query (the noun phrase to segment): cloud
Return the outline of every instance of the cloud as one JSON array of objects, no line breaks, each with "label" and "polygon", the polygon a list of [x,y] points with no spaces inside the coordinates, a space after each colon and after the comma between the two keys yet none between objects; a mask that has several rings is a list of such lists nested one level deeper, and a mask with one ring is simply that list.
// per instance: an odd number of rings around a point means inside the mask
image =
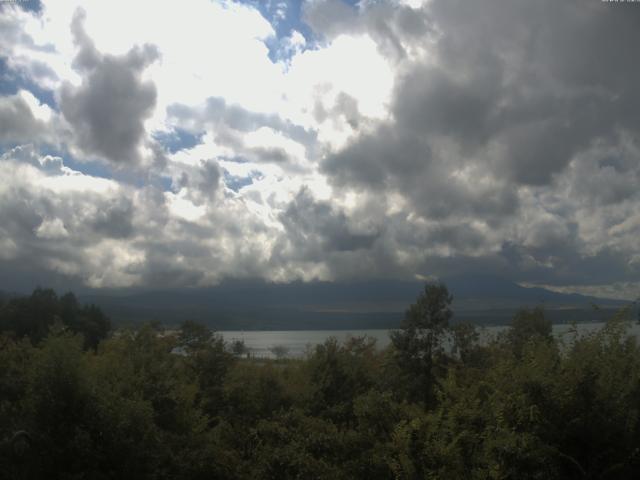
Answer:
[{"label": "cloud", "polygon": [[61,219],[57,218],[52,219],[46,219],[42,221],[42,222],[35,231],[36,237],[52,240],[68,237],[68,232],[65,227]]},{"label": "cloud", "polygon": [[330,37],[334,37],[351,29],[358,21],[357,11],[352,7],[340,0],[320,0],[318,1],[309,1],[304,4],[304,17],[307,23],[316,31]]},{"label": "cloud", "polygon": [[[153,186],[139,187],[83,174],[66,166],[60,157],[44,156],[32,147],[18,147],[0,156],[0,238],[4,247],[2,260],[16,275],[52,279],[68,278],[71,283],[95,287],[163,286],[195,284],[202,285],[212,284],[229,277],[240,278],[277,275],[268,263],[270,246],[280,233],[276,228],[266,225],[261,217],[247,207],[244,199],[220,195],[219,185],[221,172],[215,161],[202,161],[178,193],[164,192]],[[180,209],[196,208],[199,213],[195,217]]]},{"label": "cloud", "polygon": [[84,76],[83,82],[78,88],[69,83],[63,84],[60,93],[60,104],[63,115],[72,126],[79,146],[85,154],[99,156],[117,164],[140,164],[143,158],[141,151],[148,139],[143,122],[152,114],[156,101],[156,89],[153,83],[142,80],[141,75],[144,69],[158,58],[158,50],[150,45],[135,47],[123,56],[102,55],[96,49],[83,27],[83,22],[86,14],[81,10],[77,10],[71,26],[78,49],[74,64]]},{"label": "cloud", "polygon": [[[506,8],[493,1],[477,2],[470,8],[465,2],[429,2],[428,15],[439,34],[429,58],[407,63],[404,73],[398,75],[392,105],[393,121],[389,122],[402,138],[410,133],[426,138],[444,135],[463,148],[461,153],[471,158],[490,146],[495,150],[486,168],[517,183],[542,185],[549,183],[553,175],[564,170],[574,155],[588,148],[594,139],[611,137],[619,129],[635,130],[638,118],[626,107],[638,102],[636,90],[628,80],[639,73],[629,71],[628,62],[611,60],[598,38],[607,38],[619,26],[627,40],[636,36],[628,20],[622,20],[623,14],[603,6],[592,6],[583,11],[581,2],[566,2],[559,9],[550,4],[547,9],[532,7],[525,2],[513,2]],[[593,66],[581,74],[567,70],[570,64],[583,71],[593,59],[594,51],[602,68]],[[529,29],[514,29],[522,18],[529,18]],[[535,36],[539,25],[544,25],[545,36]],[[548,9],[557,10],[552,21],[548,23]],[[605,76],[593,72],[608,72]]]},{"label": "cloud", "polygon": [[48,111],[46,106],[42,106],[33,95],[26,91],[22,90],[14,95],[0,97],[0,143],[19,143],[33,141],[43,136],[46,132],[47,125],[46,120],[42,118],[38,118],[34,112],[40,110],[42,116],[46,118]]},{"label": "cloud", "polygon": [[342,212],[333,208],[330,203],[314,200],[308,190],[303,188],[280,216],[280,218],[288,233],[287,237],[289,242],[296,244],[293,250],[298,251],[304,250],[315,251],[316,260],[321,261],[324,254],[334,251],[347,252],[362,249],[369,249],[380,234],[376,231],[360,231],[349,223],[347,216]]},{"label": "cloud", "polygon": [[375,41],[380,51],[395,62],[414,56],[422,51],[424,42],[428,42],[434,32],[427,10],[421,5],[411,5],[396,1],[376,2],[360,2],[356,8],[341,0],[311,0],[304,4],[303,15],[307,23],[319,34],[330,40],[334,39],[344,34],[355,35],[367,34]]},{"label": "cloud", "polygon": [[[441,244],[441,252],[424,257],[423,267],[440,274],[445,265],[453,269],[457,258],[468,260],[470,250],[508,275],[546,277],[549,283],[581,278],[599,258],[616,258],[609,266],[596,262],[611,275],[639,275],[637,265],[628,262],[640,245],[625,236],[638,230],[630,206],[639,204],[637,195],[631,186],[638,173],[637,142],[631,132],[636,132],[638,117],[627,108],[640,100],[632,81],[640,71],[607,53],[614,44],[628,55],[623,43],[639,35],[625,13],[604,5],[566,2],[562,5],[534,6],[527,2],[511,2],[508,6],[489,1],[469,3],[433,0],[423,10],[434,32],[429,54],[421,59],[407,58],[398,73],[391,103],[392,117],[381,121],[371,132],[352,138],[345,146],[329,153],[322,162],[322,170],[340,191],[375,191],[380,196],[400,196],[405,209],[437,227],[419,239],[428,251]],[[516,245],[517,257],[511,256],[512,248],[502,249],[501,245]],[[616,37],[605,47],[602,38]],[[407,228],[420,231],[414,220]],[[429,44],[423,35],[417,42]]]},{"label": "cloud", "polygon": [[220,187],[220,180],[222,175],[220,167],[216,161],[211,159],[207,160],[200,160],[199,165],[195,168],[187,169],[183,169],[178,180],[178,185],[180,189],[185,189],[186,194],[193,203],[197,206],[211,202],[214,202]]},{"label": "cloud", "polygon": [[282,168],[300,169],[305,167],[309,156],[315,154],[316,135],[312,130],[308,130],[276,115],[250,111],[238,105],[228,105],[223,98],[211,97],[201,109],[178,104],[171,105],[168,110],[170,123],[188,129],[193,132],[208,131],[217,145],[226,149],[231,156],[260,164],[270,163],[277,164]]},{"label": "cloud", "polygon": [[131,200],[122,198],[110,203],[107,208],[97,212],[93,223],[93,227],[96,232],[108,238],[129,238],[134,232],[132,221],[134,212]]},{"label": "cloud", "polygon": [[[297,279],[414,278],[484,272],[544,285],[634,284],[640,280],[640,216],[639,72],[631,45],[639,44],[638,8],[592,1],[540,1],[452,0],[359,2],[355,7],[339,1],[317,0],[305,3],[299,20],[294,7],[272,25],[254,7],[233,2],[100,2],[46,2],[40,15],[8,7],[0,23],[4,40],[0,50],[11,84],[0,98],[0,142],[6,148],[0,159],[0,241],[3,265],[73,279],[94,286],[206,285],[228,278],[259,278],[283,282]],[[276,44],[288,53],[274,59],[268,48]],[[114,168],[95,169],[93,159],[107,160]]]},{"label": "cloud", "polygon": [[[113,182],[87,177],[64,166],[60,157],[42,156],[32,148],[19,147],[2,155],[0,174],[0,216],[3,220],[0,230],[0,237],[8,239],[15,245],[6,261],[12,263],[16,272],[30,271],[34,274],[47,276],[46,272],[54,272],[72,278],[78,278],[88,282],[93,273],[91,251],[103,242],[104,232],[101,224],[109,214],[111,204],[125,193]],[[123,278],[127,275],[121,271],[116,274]]]}]

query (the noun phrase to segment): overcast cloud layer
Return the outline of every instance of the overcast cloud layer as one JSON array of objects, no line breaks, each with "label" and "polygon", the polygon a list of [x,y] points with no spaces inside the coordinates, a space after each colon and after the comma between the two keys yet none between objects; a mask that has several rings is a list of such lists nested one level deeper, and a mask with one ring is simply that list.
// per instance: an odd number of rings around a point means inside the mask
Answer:
[{"label": "overcast cloud layer", "polygon": [[24,9],[19,2],[0,5],[0,265],[3,288],[10,288],[11,278],[30,278],[35,283],[61,278],[91,287],[159,287],[213,285],[227,278],[261,278],[276,282],[386,278],[407,279],[486,272],[530,284],[550,285],[560,289],[635,298],[640,290],[640,46],[640,4],[577,0],[486,0],[370,1],[312,0],[299,6],[292,2],[235,2],[198,0],[183,2],[45,1],[38,11]]}]

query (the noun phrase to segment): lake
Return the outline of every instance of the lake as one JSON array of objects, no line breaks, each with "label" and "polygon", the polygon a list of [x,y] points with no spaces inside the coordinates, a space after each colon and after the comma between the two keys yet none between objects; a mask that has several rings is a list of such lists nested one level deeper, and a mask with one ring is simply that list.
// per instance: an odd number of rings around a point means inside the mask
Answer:
[{"label": "lake", "polygon": [[[296,358],[302,357],[315,346],[322,343],[332,336],[342,342],[350,337],[358,337],[366,335],[376,339],[376,345],[380,348],[384,348],[390,344],[389,334],[392,330],[380,329],[369,329],[367,330],[314,330],[310,331],[298,330],[276,331],[218,331],[226,341],[242,340],[252,356],[263,358],[277,358],[271,350],[275,347],[280,347],[285,351],[287,357]],[[491,338],[507,327],[503,326],[487,326],[479,329],[481,339],[485,341]],[[577,323],[577,329],[580,334],[587,334],[603,327],[605,323]],[[554,335],[558,338],[568,337],[572,328],[572,324],[554,324],[553,329]],[[636,336],[640,336],[640,325],[634,322],[630,324],[630,332]]]}]

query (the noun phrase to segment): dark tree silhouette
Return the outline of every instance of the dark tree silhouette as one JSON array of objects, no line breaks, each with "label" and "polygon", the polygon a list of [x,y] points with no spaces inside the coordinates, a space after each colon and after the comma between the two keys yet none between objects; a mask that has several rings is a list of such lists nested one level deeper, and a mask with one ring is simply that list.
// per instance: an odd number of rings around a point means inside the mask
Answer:
[{"label": "dark tree silhouette", "polygon": [[415,303],[410,306],[401,325],[401,329],[392,333],[391,338],[395,351],[395,358],[398,365],[405,375],[405,383],[409,390],[410,399],[424,401],[428,406],[434,399],[434,391],[437,374],[435,370],[437,365],[438,358],[443,355],[442,342],[449,330],[449,321],[453,314],[450,308],[453,298],[449,293],[447,287],[441,284],[427,284]]},{"label": "dark tree silhouette", "polygon": [[36,288],[30,296],[13,298],[0,307],[0,331],[9,332],[18,338],[28,337],[34,345],[41,342],[49,333],[53,325],[57,322],[72,332],[83,335],[85,349],[90,348],[95,349],[100,341],[107,337],[111,329],[110,319],[96,305],[81,306],[73,293],[69,292],[59,298],[52,289]]}]

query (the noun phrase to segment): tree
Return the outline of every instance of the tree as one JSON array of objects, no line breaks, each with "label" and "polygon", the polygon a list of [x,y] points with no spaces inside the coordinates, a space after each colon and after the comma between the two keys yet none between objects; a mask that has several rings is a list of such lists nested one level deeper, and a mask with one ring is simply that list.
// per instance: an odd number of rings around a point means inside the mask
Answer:
[{"label": "tree", "polygon": [[0,330],[10,332],[18,338],[28,337],[33,344],[37,344],[47,336],[50,327],[55,321],[58,316],[58,299],[56,293],[50,289],[44,289],[37,287],[30,296],[13,298],[4,306],[0,312]]},{"label": "tree", "polygon": [[424,290],[406,312],[400,330],[392,332],[391,337],[397,364],[404,373],[409,396],[413,400],[423,400],[428,406],[434,399],[434,387],[435,389],[437,359],[443,356],[442,342],[449,331],[449,321],[453,314],[450,308],[453,298],[449,293],[447,287],[442,284],[426,284]]},{"label": "tree", "polygon": [[469,322],[464,322],[456,324],[452,327],[453,341],[452,349],[462,363],[467,364],[473,363],[477,358],[480,351],[478,345],[478,343],[480,336],[474,325]]},{"label": "tree", "polygon": [[284,345],[274,345],[269,349],[272,354],[279,360],[286,358],[289,353],[289,348]]},{"label": "tree", "polygon": [[179,337],[178,339],[179,345],[188,350],[197,350],[206,346],[212,341],[213,333],[208,327],[200,323],[191,320],[187,320],[181,323]]},{"label": "tree", "polygon": [[535,341],[552,341],[552,326],[551,321],[545,318],[543,307],[537,307],[533,309],[521,309],[515,315],[512,321],[510,328],[507,333],[507,339],[513,350],[516,357],[520,357],[526,344]]},{"label": "tree", "polygon": [[234,359],[233,355],[227,351],[223,338],[204,325],[194,321],[186,321],[182,323],[178,342],[178,346],[182,347],[186,354],[184,361],[197,380],[199,388],[198,397],[200,405],[205,412],[213,417],[217,415],[224,402],[223,382]]},{"label": "tree", "polygon": [[52,327],[56,322],[61,322],[73,332],[82,334],[84,338],[84,348],[96,349],[99,342],[106,338],[111,328],[110,319],[96,305],[80,306],[74,294],[70,292],[59,298],[53,290],[38,288],[28,297],[16,297],[0,308],[0,331],[12,332],[17,338],[28,337],[34,345],[39,343],[49,334]]},{"label": "tree", "polygon": [[342,346],[335,337],[331,337],[322,344],[316,346],[314,354],[310,358],[307,364],[312,388],[312,411],[332,419],[335,423],[346,422],[354,419],[353,400],[359,395],[367,391],[373,384],[370,365],[375,347],[375,341],[369,337],[352,338]]},{"label": "tree", "polygon": [[95,305],[89,305],[82,308],[77,317],[75,325],[71,325],[72,330],[84,336],[84,345],[85,349],[91,348],[95,350],[101,340],[105,339],[111,329],[111,324],[109,318],[102,312],[100,308]]},{"label": "tree", "polygon": [[239,357],[244,355],[246,353],[248,354],[249,350],[246,346],[245,341],[240,339],[236,339],[234,340],[233,340],[230,347],[231,351],[234,355]]}]

